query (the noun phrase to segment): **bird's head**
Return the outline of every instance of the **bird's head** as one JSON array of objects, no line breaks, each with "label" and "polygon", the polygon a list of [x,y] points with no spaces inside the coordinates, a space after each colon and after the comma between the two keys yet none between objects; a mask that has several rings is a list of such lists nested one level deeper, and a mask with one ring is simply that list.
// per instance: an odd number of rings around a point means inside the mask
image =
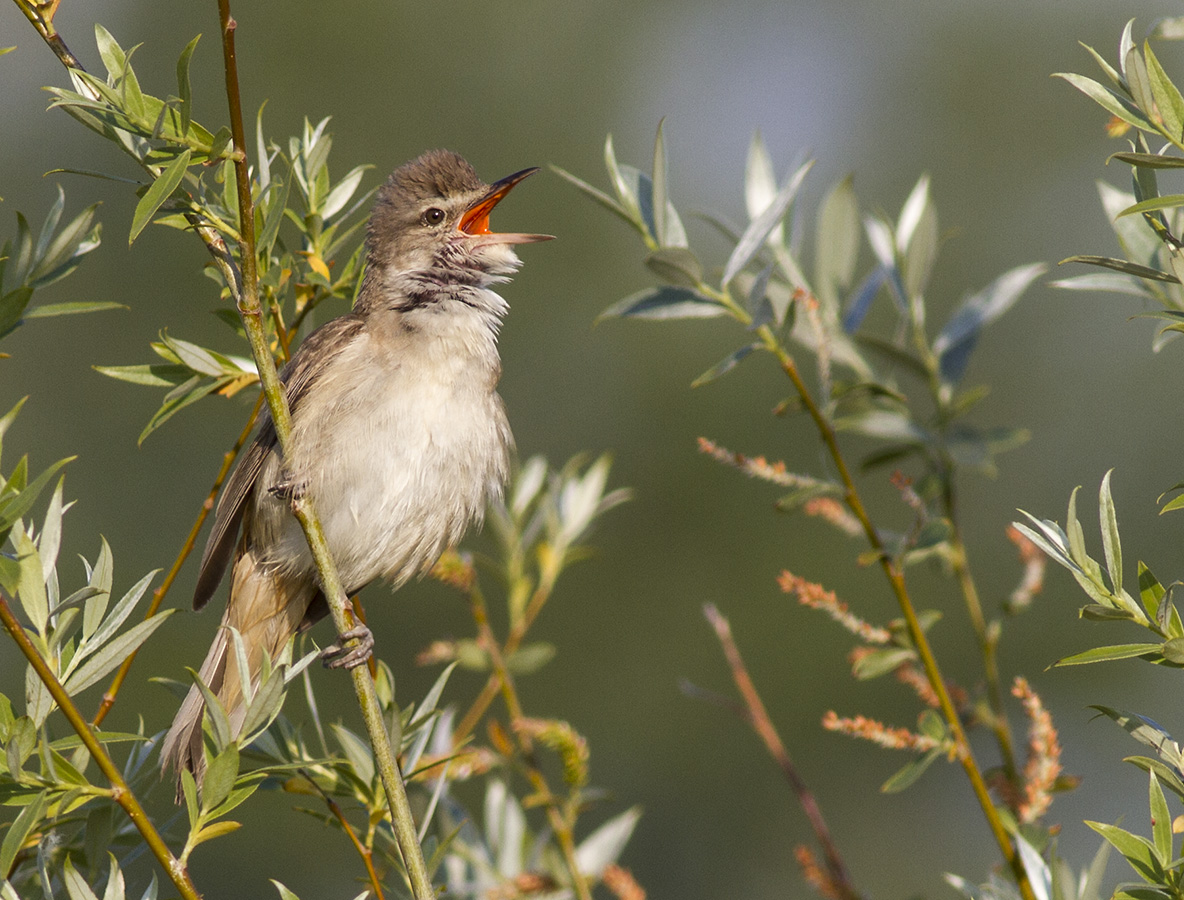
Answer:
[{"label": "bird's head", "polygon": [[484,183],[466,160],[452,151],[434,150],[396,169],[379,191],[367,234],[369,265],[382,268],[391,274],[421,272],[431,277],[432,269],[441,277],[509,274],[518,263],[509,245],[549,240],[549,235],[492,232],[489,227],[490,211],[518,183],[538,169],[525,169],[489,185]]}]

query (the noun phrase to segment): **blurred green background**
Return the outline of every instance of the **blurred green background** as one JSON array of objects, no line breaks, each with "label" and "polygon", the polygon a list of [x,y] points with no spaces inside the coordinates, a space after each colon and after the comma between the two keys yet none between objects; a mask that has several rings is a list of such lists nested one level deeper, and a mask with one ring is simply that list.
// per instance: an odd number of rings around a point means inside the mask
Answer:
[{"label": "blurred green background", "polygon": [[[611,513],[593,539],[599,553],[568,573],[536,634],[559,645],[559,658],[521,686],[529,713],[567,717],[591,741],[594,782],[612,798],[588,822],[640,802],[646,815],[623,861],[656,899],[805,896],[790,850],[810,836],[799,809],[753,736],[725,712],[680,695],[679,678],[728,692],[729,676],[699,608],[712,601],[728,616],[771,711],[829,819],[859,886],[874,897],[951,896],[941,871],[981,880],[998,858],[960,770],[939,764],[903,796],[876,791],[905,758],[820,731],[827,708],[912,725],[915,701],[890,679],[856,686],[848,674],[846,635],[776,590],[781,567],[824,582],[870,620],[896,615],[881,579],[852,565],[857,549],[813,522],[775,513],[776,492],[717,465],[696,452],[696,436],[819,472],[818,441],[802,422],[769,415],[788,387],[767,359],[755,356],[728,378],[692,392],[688,382],[744,340],[729,325],[592,322],[602,307],[652,282],[629,231],[549,172],[523,185],[499,213],[499,228],[551,232],[559,241],[523,250],[526,266],[504,293],[514,307],[502,337],[504,395],[523,456],[542,452],[557,464],[581,449],[615,452],[614,484],[634,487],[635,501]],[[373,162],[367,187],[427,147],[448,146],[465,154],[488,181],[529,165],[555,164],[602,185],[601,144],[612,131],[620,160],[648,168],[655,126],[665,115],[674,203],[741,219],[743,162],[752,131],[760,128],[782,173],[802,153],[818,158],[803,199],[810,210],[830,182],[852,171],[863,206],[895,214],[919,174],[929,171],[946,241],[929,298],[936,323],[968,292],[1018,264],[1116,250],[1093,184],[1100,177],[1126,186],[1127,170],[1103,162],[1120,144],[1104,136],[1105,114],[1050,72],[1095,70],[1079,40],[1113,57],[1123,22],[1138,15],[1137,34],[1178,3],[1099,0],[684,2],[345,3],[237,3],[240,69],[248,111],[266,100],[266,132],[281,141],[307,117],[333,116],[333,173]],[[149,229],[129,253],[125,240],[135,199],[119,185],[42,172],[65,165],[135,176],[131,164],[58,111],[46,112],[41,85],[65,83],[63,71],[12,5],[0,4],[0,46],[19,45],[0,61],[0,236],[13,232],[15,209],[39,223],[62,181],[71,213],[100,198],[105,242],[76,275],[39,296],[39,301],[117,300],[131,310],[29,324],[7,341],[0,367],[0,409],[33,394],[9,440],[9,464],[28,447],[37,468],[71,453],[66,496],[75,498],[62,559],[95,554],[101,532],[115,549],[116,589],[171,561],[251,400],[211,400],[178,416],[138,449],[134,441],[161,394],[101,377],[91,365],[147,362],[158,330],[226,350],[230,334],[214,318],[203,247],[170,229]],[[1087,518],[1102,474],[1111,466],[1128,556],[1144,558],[1166,584],[1180,576],[1181,516],[1156,517],[1155,496],[1181,477],[1180,346],[1150,353],[1151,324],[1126,319],[1138,310],[1129,298],[1059,293],[1041,282],[983,339],[967,379],[994,385],[979,421],[1029,426],[1034,440],[1003,458],[998,480],[967,479],[963,503],[970,553],[990,612],[1016,584],[1020,569],[1003,531],[1019,506],[1062,521],[1069,490],[1083,483]],[[1006,628],[1003,671],[1026,673],[1053,711],[1079,790],[1053,806],[1067,854],[1084,866],[1099,842],[1081,819],[1116,820],[1146,831],[1146,777],[1119,761],[1136,747],[1109,722],[1092,722],[1088,702],[1138,709],[1181,733],[1177,673],[1130,664],[1046,673],[1050,662],[1088,644],[1127,639],[1077,620],[1078,590],[1058,569],[1032,612]],[[306,898],[355,896],[356,859],[314,820],[283,813],[289,798],[272,796],[248,809],[242,842],[221,841],[195,854],[194,877],[208,897],[271,896],[266,877],[279,877]],[[83,63],[98,67],[91,24],[101,20],[125,47],[143,42],[134,59],[146,90],[169,93],[176,57],[193,34],[206,32],[194,62],[196,118],[215,127],[225,121],[214,3],[64,2],[56,22]],[[410,661],[432,638],[470,633],[465,608],[440,586],[368,590],[381,655],[394,667],[404,700],[419,695],[433,676]],[[149,645],[109,725],[166,727],[175,701],[144,681],[150,672],[179,677],[204,656],[216,615],[176,616]],[[968,625],[949,581],[922,569],[912,577],[922,604],[948,613],[933,638],[950,677],[973,686],[980,674]],[[323,704],[357,721],[346,679],[318,672]],[[17,692],[24,666],[0,643],[0,684]],[[697,221],[691,242],[720,264],[728,247]],[[1171,44],[1156,52],[1178,80],[1184,56]],[[467,673],[452,682],[456,697],[468,697],[480,682]],[[169,599],[187,607],[192,563]],[[871,492],[883,510],[894,511],[879,473]],[[81,583],[81,566],[62,565],[66,585]]]}]

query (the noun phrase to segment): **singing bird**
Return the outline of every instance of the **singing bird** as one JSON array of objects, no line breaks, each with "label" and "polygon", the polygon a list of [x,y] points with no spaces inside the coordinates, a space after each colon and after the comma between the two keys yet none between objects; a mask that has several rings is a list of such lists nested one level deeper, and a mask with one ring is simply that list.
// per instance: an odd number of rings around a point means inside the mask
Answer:
[{"label": "singing bird", "polygon": [[[246,714],[230,626],[242,634],[252,681],[257,681],[264,653],[273,659],[291,637],[329,612],[302,529],[291,512],[291,498],[305,491],[312,500],[347,593],[381,577],[396,587],[429,567],[504,490],[513,438],[497,388],[501,367],[496,338],[508,304],[491,287],[508,280],[521,264],[511,245],[551,239],[548,235],[490,232],[489,212],[515,185],[538,169],[526,169],[487,186],[456,152],[433,150],[397,169],[379,190],[367,230],[365,275],[353,310],[310,333],[280,374],[292,414],[289,453],[282,455],[270,415],[263,413],[257,436],[238,462],[220,498],[201,562],[193,603],[199,610],[211,600],[233,556],[230,596],[219,629],[199,673],[237,726]],[[202,725],[205,702],[196,685],[189,692],[162,744],[162,769],[191,770],[200,783],[204,768]],[[367,658],[373,638],[361,628],[362,647],[346,653],[332,646],[330,665],[356,666]]]}]

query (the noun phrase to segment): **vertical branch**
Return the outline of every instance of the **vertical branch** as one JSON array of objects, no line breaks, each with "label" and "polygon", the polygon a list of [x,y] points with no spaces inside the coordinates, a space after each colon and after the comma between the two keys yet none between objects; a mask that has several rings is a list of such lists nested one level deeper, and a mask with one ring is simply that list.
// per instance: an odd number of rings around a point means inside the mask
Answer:
[{"label": "vertical branch", "polygon": [[[264,330],[258,290],[253,206],[238,78],[235,44],[236,21],[230,15],[229,0],[218,0],[228,105],[230,115],[239,210],[241,283],[237,301],[281,448],[286,454],[290,438],[290,414]],[[357,666],[350,672],[388,801],[396,838],[416,900],[431,900],[434,895],[404,784],[392,751],[372,677],[367,666]],[[293,511],[305,534],[319,574],[321,587],[339,635],[349,630],[348,601],[310,497],[305,496],[293,501]]]},{"label": "vertical branch", "polygon": [[[490,676],[482,690],[453,732],[452,742],[454,747],[458,747],[476,727],[482,717],[501,689],[501,680],[495,671]],[[499,651],[503,657],[511,656],[518,648],[549,597],[554,584],[545,584],[539,586],[534,592],[523,616],[512,626],[504,644]]]},{"label": "vertical branch", "polygon": [[966,774],[994,837],[1015,878],[1024,900],[1035,900],[1035,895],[1018,854],[992,800],[980,767],[975,758],[959,716],[951,698],[935,656],[919,621],[902,572],[889,555],[867,512],[838,443],[834,427],[818,406],[800,374],[793,359],[780,343],[767,324],[756,330],[765,347],[777,357],[782,369],[790,379],[804,407],[814,422],[843,485],[845,503],[859,521],[871,548],[878,553],[880,566],[902,611],[908,631],[928,680],[938,699],[941,711],[956,747],[958,759]]},{"label": "vertical branch", "polygon": [[119,804],[143,838],[145,843],[185,900],[201,900],[186,868],[171,852],[102,744],[97,739],[77,706],[28,637],[7,603],[7,598],[0,594],[0,620],[24,655],[59,707],[111,786],[111,797]]},{"label": "vertical branch", "polygon": [[[572,825],[560,812],[552,792],[534,757],[533,742],[529,734],[521,728],[514,728],[528,779],[540,797],[545,798],[548,820],[555,834],[577,897],[581,900],[593,900],[587,882],[579,870]],[[481,644],[489,655],[493,671],[492,679],[496,679],[506,704],[512,723],[524,720],[523,710],[499,643],[491,627],[483,594],[474,577],[466,589]]]}]

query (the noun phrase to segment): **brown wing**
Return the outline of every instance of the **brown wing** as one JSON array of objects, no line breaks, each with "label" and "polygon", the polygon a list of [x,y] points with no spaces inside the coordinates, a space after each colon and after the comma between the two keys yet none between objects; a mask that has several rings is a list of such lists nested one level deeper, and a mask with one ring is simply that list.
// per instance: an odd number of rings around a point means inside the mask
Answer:
[{"label": "brown wing", "polygon": [[[278,441],[269,411],[265,407],[260,416],[260,426],[257,436],[240,458],[228,480],[215,510],[213,525],[202,555],[193,601],[193,609],[202,609],[217,589],[233,554],[243,515],[259,474],[269,454],[278,451]],[[290,410],[295,414],[319,367],[324,364],[326,349],[332,347],[339,349],[356,337],[364,329],[364,318],[351,313],[332,320],[314,331],[306,338],[280,374]]]}]

